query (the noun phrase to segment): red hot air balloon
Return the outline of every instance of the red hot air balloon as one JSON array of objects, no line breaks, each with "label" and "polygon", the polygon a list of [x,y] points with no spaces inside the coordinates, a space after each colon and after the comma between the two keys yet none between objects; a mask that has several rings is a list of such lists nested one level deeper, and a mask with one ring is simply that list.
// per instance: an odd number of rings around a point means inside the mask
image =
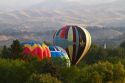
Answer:
[{"label": "red hot air balloon", "polygon": [[24,46],[24,48],[23,53],[29,55],[33,56],[34,58],[34,56],[38,57],[39,60],[43,60],[45,58],[51,58],[51,54],[49,49],[45,44],[41,44],[37,42],[33,41],[29,41],[27,42],[23,42],[20,44]]}]

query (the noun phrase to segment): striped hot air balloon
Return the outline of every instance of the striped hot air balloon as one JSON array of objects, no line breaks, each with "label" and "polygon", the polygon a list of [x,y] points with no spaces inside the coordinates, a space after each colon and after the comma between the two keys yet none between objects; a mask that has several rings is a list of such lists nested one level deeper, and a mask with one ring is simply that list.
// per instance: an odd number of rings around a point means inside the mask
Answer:
[{"label": "striped hot air balloon", "polygon": [[34,41],[29,41],[27,42],[23,42],[20,44],[24,46],[23,51],[24,54],[38,57],[39,60],[43,60],[45,58],[51,58],[51,54],[49,49],[43,42],[42,44],[38,42]]},{"label": "striped hot air balloon", "polygon": [[68,54],[69,58],[70,58],[71,62],[72,65],[77,64],[78,64],[81,59],[85,56],[89,49],[91,45],[91,38],[90,34],[85,28],[77,26],[72,25],[69,25],[65,26],[56,32],[53,37],[53,41],[54,45],[59,46],[65,49]]}]

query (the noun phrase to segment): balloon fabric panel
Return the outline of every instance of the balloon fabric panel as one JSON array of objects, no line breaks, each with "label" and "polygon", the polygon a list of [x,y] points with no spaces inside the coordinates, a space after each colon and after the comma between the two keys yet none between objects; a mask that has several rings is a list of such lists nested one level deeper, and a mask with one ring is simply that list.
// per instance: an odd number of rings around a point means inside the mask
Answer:
[{"label": "balloon fabric panel", "polygon": [[60,36],[61,38],[65,38],[66,28],[67,27],[63,28],[62,29],[60,32]]},{"label": "balloon fabric panel", "polygon": [[[42,47],[40,44],[36,44],[32,45],[31,43],[29,44],[24,44],[24,52],[23,50],[24,54],[28,54],[29,55],[38,57],[39,60],[43,60],[45,58],[50,58],[51,56],[49,48],[44,44],[42,44]],[[31,45],[30,46],[30,44],[31,44]]]},{"label": "balloon fabric panel", "polygon": [[90,33],[86,30],[87,29],[81,28],[84,32],[86,38],[85,47],[83,52],[81,56],[76,63],[77,65],[81,59],[85,56],[89,49],[91,45],[91,38]]},{"label": "balloon fabric panel", "polygon": [[74,27],[72,27],[73,33],[73,51],[72,58],[72,63],[75,63],[73,61],[75,61],[76,57],[76,43],[75,45],[76,39],[76,28]]},{"label": "balloon fabric panel", "polygon": [[75,62],[79,61],[77,60],[83,55],[81,55],[83,52],[85,48],[86,44],[86,35],[84,31],[83,33],[83,30],[79,28],[76,29],[79,31],[79,44],[78,48],[79,46],[78,50]]},{"label": "balloon fabric panel", "polygon": [[[77,57],[79,45],[79,33],[77,28],[75,26],[76,36],[76,41],[75,45],[76,49],[75,47],[76,51],[75,49],[76,53],[75,51],[75,57],[76,57]],[[75,62],[76,58],[74,60]]]},{"label": "balloon fabric panel", "polygon": [[[58,31],[57,31],[55,36],[54,37],[53,41],[55,45],[63,47],[66,51],[70,59],[72,64],[77,64],[83,57],[87,52],[89,50],[91,43],[91,37],[89,33],[88,31],[87,33],[87,30],[82,28],[82,27],[67,25],[69,26],[66,26],[62,28]],[[62,34],[61,32],[63,32],[63,37],[59,37],[61,36],[59,34],[61,33]],[[64,36],[65,34],[65,38]]]},{"label": "balloon fabric panel", "polygon": [[[64,51],[66,50],[64,50],[58,46],[49,46],[49,48],[51,52],[52,57],[57,57],[64,58],[65,56],[66,60],[68,56],[66,52]],[[69,59],[69,58],[68,57],[68,59]]]},{"label": "balloon fabric panel", "polygon": [[[69,67],[70,67],[70,60],[68,56],[68,55],[64,49],[58,46],[49,46],[49,50],[50,48],[52,58],[57,58],[61,60],[62,62],[60,63],[65,63],[66,66]],[[64,65],[65,64],[63,64],[63,65]]]}]

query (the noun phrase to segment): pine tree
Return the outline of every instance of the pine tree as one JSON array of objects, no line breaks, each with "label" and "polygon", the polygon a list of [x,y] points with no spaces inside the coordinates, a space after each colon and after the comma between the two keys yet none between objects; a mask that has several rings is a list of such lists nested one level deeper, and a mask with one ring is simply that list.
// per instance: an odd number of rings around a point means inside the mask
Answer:
[{"label": "pine tree", "polygon": [[9,51],[7,46],[5,45],[2,50],[1,54],[2,58],[10,58],[9,53],[10,55],[10,51]]},{"label": "pine tree", "polygon": [[10,54],[11,58],[15,59],[21,57],[23,50],[22,46],[20,44],[19,40],[14,40],[12,44],[9,49],[10,50]]}]

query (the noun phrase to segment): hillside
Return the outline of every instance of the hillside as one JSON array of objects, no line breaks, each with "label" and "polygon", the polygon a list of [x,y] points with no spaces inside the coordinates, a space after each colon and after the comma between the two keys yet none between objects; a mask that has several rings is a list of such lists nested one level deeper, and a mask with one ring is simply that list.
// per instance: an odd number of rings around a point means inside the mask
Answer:
[{"label": "hillside", "polygon": [[[53,39],[53,34],[54,34],[56,30],[49,30],[44,32],[41,30],[38,31],[40,32],[33,32],[27,31],[29,32],[25,31],[17,31],[19,32],[12,30],[8,31],[10,32],[6,32],[6,31],[1,33],[0,38],[1,39],[0,42],[1,42],[0,45],[10,44],[8,43],[12,42],[13,39],[18,39],[22,41],[27,40],[32,40],[41,41],[41,42],[45,40],[52,42],[53,41],[52,37]],[[115,45],[113,44],[117,45],[121,43],[121,42],[125,40],[124,35],[125,33],[119,30],[117,30],[114,28],[110,29],[112,28],[108,28],[92,27],[88,27],[87,29],[90,33],[92,37],[92,42],[97,44],[101,44],[101,45],[105,43],[106,43],[110,45],[110,44],[113,45],[111,44]],[[124,30],[124,29],[125,28],[121,29]]]},{"label": "hillside", "polygon": [[59,1],[49,1],[47,0],[42,3],[40,3],[36,5],[31,6],[31,7],[20,10],[16,11],[18,10],[9,11],[8,9],[8,12],[1,11],[0,16],[0,27],[1,31],[4,27],[5,29],[12,28],[17,30],[28,31],[37,31],[41,30],[45,31],[51,29],[56,29],[62,27],[63,25],[70,24],[79,24],[91,26],[96,26],[94,25],[109,27],[113,26],[114,27],[125,27],[125,6],[120,2],[124,2],[124,0],[119,0],[112,3],[106,3],[101,5],[91,5],[93,6],[88,5],[84,5],[84,3],[76,3],[64,2],[63,0]]},{"label": "hillside", "polygon": [[[40,40],[38,41],[47,40],[52,41],[52,34],[50,35],[46,34],[48,31],[53,33],[53,31],[57,30],[63,26],[69,24],[77,24],[90,26],[92,26],[87,28],[90,32],[92,36],[93,42],[97,42],[102,43],[106,41],[110,42],[121,41],[119,42],[123,41],[123,35],[125,32],[125,11],[124,0],[117,0],[112,3],[105,3],[101,5],[95,5],[89,6],[91,5],[86,5],[83,3],[74,3],[66,2],[62,0],[58,1],[57,0],[53,1],[49,1],[47,0],[43,2],[29,7],[24,9],[19,10],[3,11],[0,12],[0,42],[2,42],[1,44],[3,45],[3,40],[5,44],[7,40],[8,41],[12,41],[13,39],[30,40]],[[102,28],[103,26],[104,28],[104,29]]]}]

